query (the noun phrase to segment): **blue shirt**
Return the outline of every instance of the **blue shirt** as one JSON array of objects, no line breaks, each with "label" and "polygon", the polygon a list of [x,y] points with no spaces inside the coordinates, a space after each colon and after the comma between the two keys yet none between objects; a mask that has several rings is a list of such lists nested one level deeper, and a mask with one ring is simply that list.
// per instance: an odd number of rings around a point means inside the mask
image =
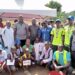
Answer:
[{"label": "blue shirt", "polygon": [[40,31],[40,37],[43,42],[46,41],[50,41],[51,39],[50,33],[51,33],[52,28],[48,27],[44,28],[41,28]]},{"label": "blue shirt", "polygon": [[[63,66],[66,64],[64,64],[63,53],[59,53],[59,59],[57,63]],[[67,61],[70,62],[71,61],[71,57],[70,52],[67,52]],[[54,53],[53,58],[53,60],[56,60],[56,53]]]}]

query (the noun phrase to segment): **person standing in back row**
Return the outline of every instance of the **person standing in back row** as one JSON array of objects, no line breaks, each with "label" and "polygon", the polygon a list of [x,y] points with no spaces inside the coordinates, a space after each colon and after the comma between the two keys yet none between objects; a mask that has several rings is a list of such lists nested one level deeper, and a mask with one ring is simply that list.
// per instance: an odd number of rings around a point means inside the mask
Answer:
[{"label": "person standing in back row", "polygon": [[36,21],[36,19],[33,19],[32,22],[32,24],[29,28],[29,35],[31,42],[32,46],[33,45],[37,36],[38,36],[39,26],[37,26]]},{"label": "person standing in back row", "polygon": [[49,28],[46,22],[43,22],[43,26],[40,30],[40,31],[39,35],[42,42],[46,42],[44,41],[50,42],[51,40],[51,35],[50,35],[52,28],[50,26]]},{"label": "person standing in back row", "polygon": [[74,29],[74,17],[73,16],[69,16],[68,19],[68,25],[64,27],[64,36],[65,34],[64,41],[65,48],[68,52],[69,50],[70,44],[70,40],[72,33]]},{"label": "person standing in back row", "polygon": [[63,45],[64,41],[63,39],[64,37],[64,30],[65,29],[61,28],[61,21],[62,20],[58,19],[56,21],[56,27],[52,29],[51,34],[52,35],[51,38],[52,43],[54,52],[56,50],[57,50],[58,45],[61,45],[59,44]]},{"label": "person standing in back row", "polygon": [[24,19],[22,15],[20,15],[18,19],[18,21],[14,26],[15,32],[14,36],[15,34],[15,39],[19,39],[21,41],[21,45],[22,47],[25,43],[27,36],[28,30],[28,26],[24,23]]}]

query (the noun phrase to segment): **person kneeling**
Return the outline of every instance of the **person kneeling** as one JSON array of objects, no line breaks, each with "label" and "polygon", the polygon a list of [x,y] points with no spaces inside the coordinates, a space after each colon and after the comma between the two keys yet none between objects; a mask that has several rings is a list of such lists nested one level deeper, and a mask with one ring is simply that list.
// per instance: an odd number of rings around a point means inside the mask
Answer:
[{"label": "person kneeling", "polygon": [[13,46],[11,48],[11,54],[8,54],[7,65],[10,75],[14,75],[14,73],[16,70],[16,63],[17,65],[16,60],[17,58],[18,60],[16,52],[16,48],[17,47]]},{"label": "person kneeling", "polygon": [[[72,75],[71,72],[72,74],[72,69],[70,65],[71,59],[71,57],[70,52],[69,52],[65,50],[64,50],[62,45],[60,45],[59,47],[58,45],[58,50],[54,52],[53,59],[53,65],[55,69],[56,70],[60,72],[60,73],[64,72],[65,74]],[[61,75],[62,75],[62,74],[61,73]]]},{"label": "person kneeling", "polygon": [[44,66],[46,66],[47,65],[49,69],[51,69],[51,65],[52,61],[53,51],[48,42],[45,42],[45,46],[44,50],[43,50],[41,55],[40,58],[40,64]]},{"label": "person kneeling", "polygon": [[24,70],[25,68],[28,69],[29,67],[30,65],[31,67],[31,55],[28,48],[26,48],[25,50],[24,48],[24,53],[20,58],[20,65],[24,66],[23,67]]}]

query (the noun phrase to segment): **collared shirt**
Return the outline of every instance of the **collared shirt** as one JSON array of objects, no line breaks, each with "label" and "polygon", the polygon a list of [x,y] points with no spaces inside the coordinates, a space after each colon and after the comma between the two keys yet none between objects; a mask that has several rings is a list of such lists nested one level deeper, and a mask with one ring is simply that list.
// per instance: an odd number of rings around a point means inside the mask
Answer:
[{"label": "collared shirt", "polygon": [[72,26],[67,25],[69,26],[65,26],[64,29],[64,33],[65,37],[64,41],[64,45],[70,45],[70,40],[72,33],[74,29],[74,28],[73,24]]},{"label": "collared shirt", "polygon": [[4,43],[5,46],[8,47],[14,46],[14,32],[13,28],[10,27],[8,30],[7,26],[3,29],[2,36]]},{"label": "collared shirt", "polygon": [[40,30],[40,34],[39,34],[43,42],[48,41],[52,40],[51,39],[50,35],[52,28],[48,27],[44,28],[41,28]]},{"label": "collared shirt", "polygon": [[34,46],[35,52],[36,60],[40,60],[40,51],[41,53],[44,49],[44,43],[40,42],[39,43],[35,43]]},{"label": "collared shirt", "polygon": [[[40,61],[42,59],[46,61],[45,63],[47,63],[51,61],[52,61],[53,52],[51,48],[50,47],[47,51],[44,47],[44,49],[40,57]],[[43,57],[44,57],[44,58],[43,59]]]},{"label": "collared shirt", "polygon": [[24,23],[22,24],[18,22],[18,23],[15,24],[14,27],[16,30],[16,38],[19,38],[21,40],[25,40],[27,36],[27,32],[28,26]]},{"label": "collared shirt", "polygon": [[38,35],[39,28],[36,24],[35,26],[33,25],[29,27],[30,34],[30,38],[31,40],[35,40],[35,39]]},{"label": "collared shirt", "polygon": [[64,28],[58,28],[60,29],[54,28],[53,28],[51,32],[51,35],[53,35],[53,39],[52,44],[55,45],[62,45],[62,37],[64,34]]}]

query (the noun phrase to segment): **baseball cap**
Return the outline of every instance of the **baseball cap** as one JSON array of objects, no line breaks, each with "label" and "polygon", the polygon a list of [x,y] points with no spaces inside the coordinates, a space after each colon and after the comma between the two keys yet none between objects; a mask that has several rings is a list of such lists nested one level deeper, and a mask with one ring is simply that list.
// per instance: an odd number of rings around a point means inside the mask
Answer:
[{"label": "baseball cap", "polygon": [[58,19],[57,18],[56,23],[59,22],[61,23],[61,21],[62,20]]},{"label": "baseball cap", "polygon": [[26,48],[26,51],[29,51],[29,48]]},{"label": "baseball cap", "polygon": [[70,20],[74,20],[74,16],[70,16],[66,19]]}]

